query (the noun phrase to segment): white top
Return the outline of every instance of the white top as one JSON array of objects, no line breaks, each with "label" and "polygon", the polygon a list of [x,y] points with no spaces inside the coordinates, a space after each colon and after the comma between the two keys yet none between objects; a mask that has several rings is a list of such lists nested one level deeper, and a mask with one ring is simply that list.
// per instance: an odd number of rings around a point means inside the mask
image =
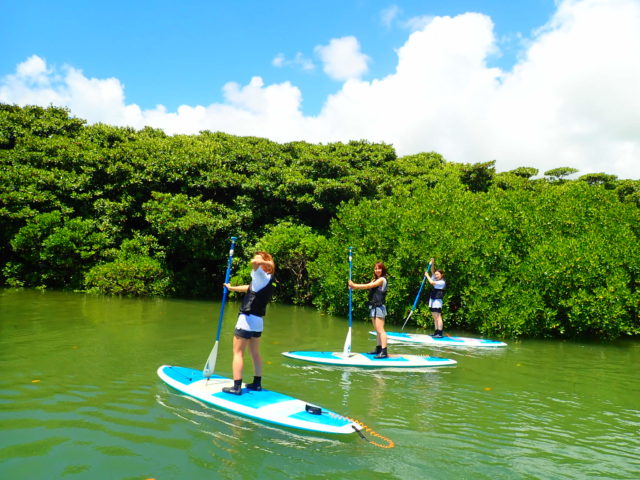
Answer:
[{"label": "white top", "polygon": [[[249,331],[263,332],[263,318],[255,315],[240,313],[235,328]],[[271,275],[267,273],[260,267],[251,271],[251,291],[257,292],[266,287],[271,280]]]},{"label": "white top", "polygon": [[445,280],[441,279],[442,280],[436,280],[432,287],[435,289],[444,289],[446,284]]},{"label": "white top", "polygon": [[251,270],[251,291],[256,292],[260,291],[267,286],[271,279],[271,275],[267,273],[260,267],[255,270]]}]

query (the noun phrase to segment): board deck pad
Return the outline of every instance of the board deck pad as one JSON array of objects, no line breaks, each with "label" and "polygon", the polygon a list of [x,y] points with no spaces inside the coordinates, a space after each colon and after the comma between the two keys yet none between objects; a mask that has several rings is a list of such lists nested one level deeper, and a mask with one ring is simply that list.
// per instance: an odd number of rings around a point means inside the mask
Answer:
[{"label": "board deck pad", "polygon": [[[234,385],[232,379],[213,374],[209,379],[204,378],[202,371],[184,367],[164,365],[157,369],[158,376],[167,384],[177,390],[215,407],[254,419],[281,426],[317,432],[340,434],[350,434],[361,430],[362,426],[336,413],[284,394],[264,389],[260,391],[254,391],[243,387],[241,396],[222,392],[222,388]],[[319,408],[320,414],[310,413],[309,410],[317,412]]]},{"label": "board deck pad", "polygon": [[346,354],[339,352],[304,351],[292,351],[281,353],[286,357],[299,360],[328,365],[359,367],[382,368],[405,368],[428,367],[452,366],[458,364],[455,360],[437,357],[427,356],[396,354],[390,353],[388,358],[378,359],[374,358],[375,354],[357,353],[352,353]]},{"label": "board deck pad", "polygon": [[[395,344],[400,343],[418,345],[439,346],[462,347],[474,347],[487,348],[504,347],[508,345],[504,342],[487,339],[450,336],[445,336],[441,338],[435,338],[429,335],[398,332],[387,332],[387,342]],[[369,333],[375,336],[377,332],[371,331]]]}]

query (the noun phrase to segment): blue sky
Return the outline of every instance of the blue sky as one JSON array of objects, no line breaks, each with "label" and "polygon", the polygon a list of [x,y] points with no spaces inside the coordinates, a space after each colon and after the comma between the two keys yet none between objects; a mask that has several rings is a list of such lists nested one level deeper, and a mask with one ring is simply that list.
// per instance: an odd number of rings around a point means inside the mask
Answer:
[{"label": "blue sky", "polygon": [[[639,77],[638,55],[620,55],[640,45],[640,0],[508,0],[338,1],[113,1],[106,3],[81,1],[3,0],[0,11],[5,21],[0,32],[0,101],[21,104],[62,104],[82,119],[140,127],[149,124],[173,133],[195,133],[205,129],[268,137],[278,141],[303,140],[315,142],[342,141],[362,138],[394,144],[399,154],[436,150],[452,161],[469,162],[496,160],[499,171],[524,165],[543,169],[572,165],[583,173],[605,171],[627,178],[640,178],[640,135],[635,102],[625,102]],[[594,66],[599,60],[603,69],[613,69],[616,73],[593,82]],[[602,94],[613,89],[620,93],[604,100]],[[599,19],[608,21],[600,29]]]},{"label": "blue sky", "polygon": [[[11,73],[19,63],[35,53],[54,65],[73,64],[91,78],[117,77],[125,86],[127,99],[147,109],[163,103],[170,111],[183,104],[194,105],[222,101],[222,86],[229,81],[245,83],[255,75],[260,75],[267,84],[289,81],[299,86],[304,95],[303,109],[306,114],[317,114],[326,96],[338,90],[341,84],[323,74],[314,47],[328,43],[333,38],[352,36],[358,37],[363,51],[372,58],[369,72],[364,78],[378,78],[393,72],[395,65],[395,50],[406,41],[410,28],[406,23],[417,17],[444,15],[452,16],[471,11],[486,13],[493,19],[503,54],[492,56],[491,63],[507,68],[512,66],[519,50],[520,42],[548,20],[555,9],[554,0],[521,0],[514,2],[503,0],[466,1],[454,0],[385,2],[337,0],[307,1],[294,0],[264,1],[135,1],[88,2],[84,0],[53,2],[49,0],[4,0],[2,9],[12,21],[4,24],[0,33],[0,44],[9,46],[1,56],[0,73]],[[316,67],[306,71],[295,60],[298,54]],[[281,53],[290,63],[282,67],[273,66],[273,61]]]}]

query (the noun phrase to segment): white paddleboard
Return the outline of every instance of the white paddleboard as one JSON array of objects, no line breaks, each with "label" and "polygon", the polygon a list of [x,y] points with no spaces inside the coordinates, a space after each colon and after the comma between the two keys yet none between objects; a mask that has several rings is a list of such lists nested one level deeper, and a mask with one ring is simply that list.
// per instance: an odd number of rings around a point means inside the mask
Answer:
[{"label": "white paddleboard", "polygon": [[176,366],[163,365],[157,369],[158,376],[167,384],[177,390],[211,405],[241,415],[276,425],[310,431],[337,434],[349,434],[361,430],[362,426],[336,413],[289,396],[268,390],[254,391],[243,388],[241,396],[222,392],[222,388],[234,385],[232,380],[218,375],[213,375],[208,379],[204,378],[202,371]]},{"label": "white paddleboard", "polygon": [[[449,336],[445,336],[441,338],[435,338],[429,335],[398,332],[387,332],[387,342],[396,344],[401,343],[419,345],[437,346],[458,347],[478,347],[487,348],[504,347],[508,345],[504,342],[487,339]],[[369,333],[375,336],[377,332],[371,331]]]},{"label": "white paddleboard", "polygon": [[392,367],[401,368],[452,366],[458,364],[455,360],[437,357],[413,355],[395,354],[389,354],[389,358],[378,359],[374,358],[374,354],[353,353],[345,354],[341,352],[297,351],[281,353],[286,357],[315,363],[340,366],[386,368]]}]

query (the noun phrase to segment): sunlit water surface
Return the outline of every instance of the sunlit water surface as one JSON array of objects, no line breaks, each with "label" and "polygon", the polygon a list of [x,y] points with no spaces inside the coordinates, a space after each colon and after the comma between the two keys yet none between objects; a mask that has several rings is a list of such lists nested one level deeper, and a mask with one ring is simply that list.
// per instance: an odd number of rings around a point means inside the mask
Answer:
[{"label": "sunlit water surface", "polygon": [[[174,391],[159,380],[155,369],[165,363],[201,369],[213,347],[220,304],[212,302],[107,298],[70,293],[0,290],[0,478],[7,479],[186,479],[289,478],[386,479],[640,478],[640,341],[597,343],[527,340],[512,342],[504,349],[488,351],[392,346],[391,352],[437,355],[458,360],[458,366],[414,371],[346,369],[318,366],[284,358],[280,353],[289,350],[341,350],[347,331],[346,319],[323,315],[310,308],[270,305],[261,347],[266,364],[264,386],[357,419],[396,445],[383,449],[355,436],[331,436],[278,428],[219,411]],[[231,341],[238,305],[230,302],[226,310],[216,367],[217,374],[231,376]],[[353,351],[369,351],[373,345],[367,322],[355,321],[353,329]],[[249,361],[245,380],[252,375]],[[368,440],[384,441],[367,433]]]}]

